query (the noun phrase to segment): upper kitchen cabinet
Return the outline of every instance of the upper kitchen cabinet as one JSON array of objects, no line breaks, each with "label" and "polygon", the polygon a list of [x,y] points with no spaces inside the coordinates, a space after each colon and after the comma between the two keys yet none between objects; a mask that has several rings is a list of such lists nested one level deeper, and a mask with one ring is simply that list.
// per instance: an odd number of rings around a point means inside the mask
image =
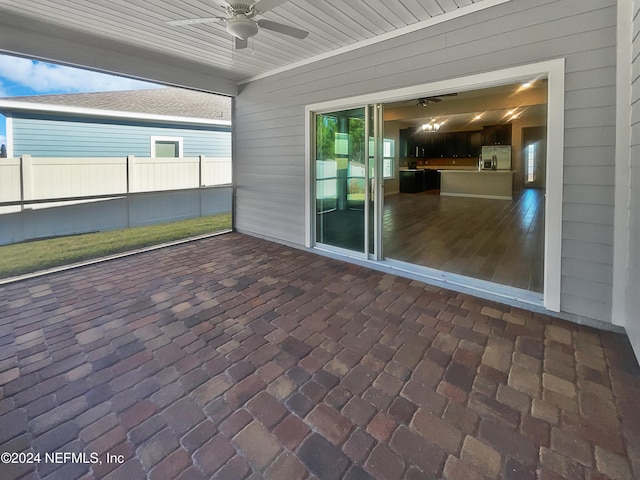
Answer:
[{"label": "upper kitchen cabinet", "polygon": [[449,132],[412,132],[411,129],[405,129],[400,131],[400,152],[406,152],[406,156],[420,158],[446,158],[469,157],[477,157],[480,153],[485,140],[485,134],[483,130],[473,131]]},{"label": "upper kitchen cabinet", "polygon": [[507,124],[505,125],[496,125],[484,126],[483,129],[484,140],[483,145],[511,145],[512,141],[512,124]]},{"label": "upper kitchen cabinet", "polygon": [[469,133],[469,142],[468,147],[470,156],[477,156],[481,153],[481,149],[484,144],[484,135],[482,131],[473,131]]},{"label": "upper kitchen cabinet", "polygon": [[411,156],[411,152],[409,150],[408,140],[409,136],[409,129],[399,129],[399,154],[400,158],[406,158]]}]

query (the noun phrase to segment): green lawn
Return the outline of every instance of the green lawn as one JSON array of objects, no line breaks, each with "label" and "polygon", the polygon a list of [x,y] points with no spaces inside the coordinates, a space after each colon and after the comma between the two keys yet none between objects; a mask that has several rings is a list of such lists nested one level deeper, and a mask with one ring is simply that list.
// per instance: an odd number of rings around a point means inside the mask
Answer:
[{"label": "green lawn", "polygon": [[60,266],[134,250],[141,248],[210,233],[231,229],[231,214],[229,213],[165,224],[62,237],[50,239],[24,242],[0,247],[0,279],[44,270]]}]

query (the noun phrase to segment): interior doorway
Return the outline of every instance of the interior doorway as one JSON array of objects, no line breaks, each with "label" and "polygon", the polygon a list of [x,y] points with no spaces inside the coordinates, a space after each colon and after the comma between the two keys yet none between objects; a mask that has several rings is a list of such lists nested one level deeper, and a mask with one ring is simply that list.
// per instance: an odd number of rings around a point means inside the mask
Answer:
[{"label": "interior doorway", "polygon": [[538,293],[544,291],[544,206],[547,94],[547,79],[522,82],[439,95],[424,95],[417,98],[385,104],[385,137],[396,134],[400,140],[398,164],[399,189],[386,188],[383,228],[383,246],[386,259]]}]

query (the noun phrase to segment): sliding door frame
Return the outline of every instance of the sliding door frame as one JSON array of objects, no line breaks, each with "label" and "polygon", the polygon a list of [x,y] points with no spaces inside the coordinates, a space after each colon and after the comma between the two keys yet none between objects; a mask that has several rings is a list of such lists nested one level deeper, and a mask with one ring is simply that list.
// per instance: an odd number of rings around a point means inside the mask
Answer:
[{"label": "sliding door frame", "polygon": [[[311,237],[307,242],[333,252],[358,258],[373,260],[379,260],[383,258],[381,253],[382,235],[380,224],[383,195],[383,183],[380,176],[382,165],[383,108],[381,104],[359,104],[344,108],[315,110],[310,114],[313,131],[309,140],[312,151],[312,159],[310,184],[307,189],[307,196],[311,195],[314,205],[316,200],[316,190],[315,167],[316,137],[315,127],[319,115],[330,115],[337,112],[359,109],[364,109],[364,154],[365,190],[363,214],[363,251],[350,250],[317,241],[315,216],[317,212],[313,212],[314,221],[306,225],[310,229]],[[370,151],[370,138],[374,139],[373,152]]]},{"label": "sliding door frame", "polygon": [[[305,109],[305,134],[306,156],[305,161],[306,215],[305,219],[306,229],[305,245],[309,248],[316,248],[314,238],[314,209],[311,204],[315,202],[313,162],[315,149],[314,140],[315,114],[333,110],[341,110],[359,106],[408,100],[423,96],[434,96],[519,82],[529,81],[535,78],[546,78],[548,82],[546,195],[545,209],[544,283],[543,296],[539,305],[552,312],[560,312],[561,282],[562,211],[564,128],[565,62],[563,58],[543,62],[417,85],[307,105]],[[381,210],[376,209],[377,227],[377,235],[381,235]],[[376,258],[368,260],[374,263],[383,263],[380,246],[376,250]],[[487,292],[490,294],[509,298],[509,293],[500,292],[497,285],[495,292]],[[436,279],[440,280],[446,277],[446,272],[441,272]],[[477,292],[481,295],[487,293],[484,287]],[[383,196],[382,188],[377,187],[377,194]],[[471,278],[468,287],[474,289],[473,283]],[[425,281],[429,281],[430,275],[424,274]],[[378,208],[381,208],[382,201],[378,201]]]}]

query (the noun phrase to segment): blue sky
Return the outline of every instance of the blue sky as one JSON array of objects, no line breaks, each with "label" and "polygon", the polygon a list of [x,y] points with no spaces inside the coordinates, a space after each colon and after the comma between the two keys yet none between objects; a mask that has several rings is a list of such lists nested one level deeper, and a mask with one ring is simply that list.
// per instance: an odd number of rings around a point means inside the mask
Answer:
[{"label": "blue sky", "polygon": [[[52,94],[126,90],[152,88],[157,85],[111,75],[103,74],[81,69],[35,61],[14,56],[0,55],[0,97],[7,97]],[[0,144],[6,143],[5,117],[0,114]]]}]

